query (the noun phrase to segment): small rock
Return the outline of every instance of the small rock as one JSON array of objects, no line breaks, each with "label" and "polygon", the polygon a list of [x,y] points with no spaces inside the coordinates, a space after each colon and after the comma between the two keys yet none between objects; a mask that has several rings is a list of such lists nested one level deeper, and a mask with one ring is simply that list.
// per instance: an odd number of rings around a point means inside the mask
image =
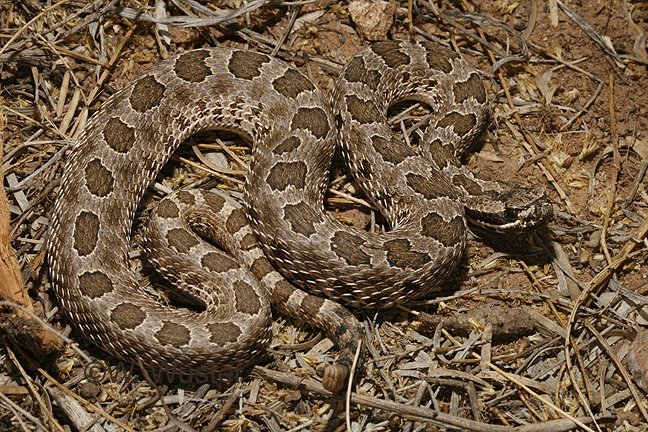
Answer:
[{"label": "small rock", "polygon": [[351,2],[348,7],[351,17],[361,35],[368,40],[373,41],[385,40],[394,20],[394,11],[390,2],[386,1],[369,2],[360,0]]},{"label": "small rock", "polygon": [[101,389],[96,383],[85,381],[79,384],[77,388],[79,395],[86,399],[93,399],[97,397],[101,393]]},{"label": "small rock", "polygon": [[636,384],[645,391],[648,391],[648,330],[642,329],[637,334],[635,338],[632,342],[628,353],[625,360],[629,371],[632,375]]},{"label": "small rock", "polygon": [[204,154],[207,160],[212,164],[217,167],[224,168],[229,168],[229,164],[226,157],[223,153],[219,152],[210,152]]}]

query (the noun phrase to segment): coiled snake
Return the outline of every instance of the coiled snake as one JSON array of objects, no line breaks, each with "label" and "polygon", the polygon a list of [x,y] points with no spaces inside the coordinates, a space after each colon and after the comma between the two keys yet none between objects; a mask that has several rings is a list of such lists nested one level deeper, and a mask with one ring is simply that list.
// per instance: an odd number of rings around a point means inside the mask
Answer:
[{"label": "coiled snake", "polygon": [[[457,160],[486,128],[490,116],[486,93],[478,74],[456,54],[434,44],[390,41],[375,44],[352,58],[337,79],[330,105],[310,80],[283,62],[260,53],[222,48],[191,50],[161,63],[111,97],[89,121],[68,160],[54,208],[48,240],[50,271],[56,294],[70,318],[90,340],[116,356],[177,374],[208,374],[222,366],[239,367],[254,361],[270,341],[271,308],[325,329],[341,347],[339,363],[326,369],[324,385],[333,391],[341,387],[361,330],[355,318],[340,303],[355,307],[385,308],[431,293],[442,278],[452,272],[463,253],[466,241],[466,217],[487,228],[521,230],[545,223],[551,216],[551,206],[542,191],[478,180]],[[157,301],[142,289],[128,259],[131,228],[142,195],[180,143],[196,131],[210,128],[236,131],[253,144],[242,209],[221,196],[201,190],[185,190],[162,200],[151,217],[144,246],[156,267],[174,283],[175,289],[202,305],[205,311],[175,308]],[[323,201],[336,144],[340,147],[350,171],[389,224],[387,232],[365,232],[338,222],[324,210]],[[428,104],[434,114],[417,151],[397,139],[385,120],[390,105],[409,98]],[[201,239],[210,238],[217,248]]]}]

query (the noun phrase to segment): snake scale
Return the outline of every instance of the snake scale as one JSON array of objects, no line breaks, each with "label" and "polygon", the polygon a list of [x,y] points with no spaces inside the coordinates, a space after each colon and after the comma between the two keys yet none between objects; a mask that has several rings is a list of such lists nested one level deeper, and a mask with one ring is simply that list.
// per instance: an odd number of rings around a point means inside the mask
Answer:
[{"label": "snake scale", "polygon": [[[63,308],[85,336],[114,356],[175,374],[207,374],[221,367],[243,367],[260,358],[270,340],[271,309],[325,330],[340,347],[339,363],[326,367],[323,384],[334,392],[342,386],[361,333],[360,324],[343,305],[359,308],[387,308],[438,290],[438,282],[453,271],[465,250],[467,219],[489,229],[522,231],[546,223],[553,211],[543,191],[477,179],[458,160],[489,124],[490,111],[485,90],[478,74],[455,53],[432,43],[386,41],[375,44],[353,57],[340,73],[328,102],[308,78],[282,61],[257,52],[223,48],[191,50],[163,62],[110,97],[88,123],[69,156],[54,207],[47,244],[52,284]],[[173,283],[172,288],[202,307],[198,310],[168,306],[143,290],[127,256],[133,223],[142,195],[175,150],[190,135],[205,128],[235,131],[253,144],[241,207],[220,195],[201,190],[182,190],[161,200],[150,216],[143,245],[155,267]],[[389,225],[384,232],[367,232],[340,223],[324,210],[323,201],[335,148],[339,147],[350,171]],[[403,144],[387,124],[388,107],[402,100],[416,100],[428,105],[433,115],[418,148]]]}]

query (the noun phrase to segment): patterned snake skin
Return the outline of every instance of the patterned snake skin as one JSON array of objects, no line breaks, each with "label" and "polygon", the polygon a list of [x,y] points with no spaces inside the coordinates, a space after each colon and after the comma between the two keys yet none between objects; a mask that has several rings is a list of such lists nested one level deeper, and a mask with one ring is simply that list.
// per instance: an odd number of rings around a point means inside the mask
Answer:
[{"label": "patterned snake skin", "polygon": [[[51,276],[56,293],[72,321],[98,346],[118,357],[175,374],[207,374],[221,367],[242,367],[260,358],[270,340],[271,308],[325,330],[341,348],[338,364],[326,367],[323,384],[334,392],[342,387],[361,333],[359,322],[340,303],[357,308],[387,308],[438,290],[438,281],[452,272],[466,249],[466,219],[493,230],[525,230],[546,223],[553,211],[543,191],[478,180],[457,161],[487,126],[490,114],[486,93],[478,74],[454,53],[431,43],[380,42],[354,56],[339,76],[329,104],[310,80],[282,61],[254,52],[222,48],[193,50],[163,62],[108,99],[99,112],[92,117],[69,158],[54,209],[47,243]],[[142,290],[128,257],[132,226],[141,196],[177,147],[190,135],[205,128],[235,131],[253,143],[252,155],[245,185],[244,208],[217,194],[201,190],[184,190],[162,200],[149,219],[144,246],[156,268],[173,283],[173,289],[202,306],[202,311],[171,307]],[[389,224],[387,232],[366,232],[340,223],[324,210],[323,200],[335,147],[339,146],[351,172]],[[394,135],[386,121],[388,107],[406,98],[421,101],[430,107],[434,115],[416,151]]]}]

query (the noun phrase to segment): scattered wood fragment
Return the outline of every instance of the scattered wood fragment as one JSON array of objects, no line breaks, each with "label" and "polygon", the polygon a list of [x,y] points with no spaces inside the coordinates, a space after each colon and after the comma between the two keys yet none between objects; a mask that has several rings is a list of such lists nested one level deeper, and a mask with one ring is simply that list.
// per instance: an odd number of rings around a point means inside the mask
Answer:
[{"label": "scattered wood fragment", "polygon": [[[0,311],[3,318],[0,322],[0,334],[7,343],[15,344],[16,349],[28,359],[37,359],[31,366],[45,365],[51,363],[63,349],[62,342],[58,336],[41,326],[39,322],[33,319],[34,308],[31,299],[23,282],[20,266],[11,246],[9,202],[5,193],[3,169],[0,164],[0,299],[14,303],[19,307],[8,310]],[[6,118],[4,113],[0,111],[0,162],[3,154]]]},{"label": "scattered wood fragment", "polygon": [[480,331],[489,323],[492,327],[492,339],[494,343],[506,343],[533,334],[538,330],[535,322],[523,307],[513,308],[500,303],[483,303],[468,311],[456,313],[450,315],[430,314],[424,312],[416,313],[417,320],[421,322],[418,331],[424,334],[433,334],[439,325],[451,333],[463,336],[467,336],[475,330]]},{"label": "scattered wood fragment", "polygon": [[[646,211],[646,138],[645,75],[646,9],[635,1],[627,11],[608,1],[604,13],[588,4],[561,0],[511,2],[504,13],[491,2],[391,2],[396,19],[387,26],[387,38],[433,40],[449,46],[481,70],[494,101],[494,116],[498,124],[485,140],[485,152],[473,161],[482,173],[498,175],[497,167],[511,167],[511,180],[546,185],[557,210],[551,238],[536,241],[554,254],[546,262],[533,264],[503,254],[491,265],[475,264],[491,252],[471,243],[459,291],[410,306],[420,313],[412,326],[412,311],[369,313],[364,317],[368,342],[348,408],[319,390],[316,382],[297,378],[314,374],[312,362],[334,361],[335,349],[313,350],[315,360],[304,354],[311,334],[289,322],[275,322],[271,368],[281,371],[276,376],[243,374],[235,389],[158,386],[136,373],[107,373],[106,381],[92,381],[85,371],[93,358],[101,358],[107,371],[121,369],[108,355],[59,335],[71,349],[60,359],[56,373],[39,373],[32,351],[12,342],[34,338],[33,345],[42,346],[38,316],[55,314],[40,251],[53,189],[57,186],[67,144],[81,129],[101,101],[140,71],[179,50],[222,44],[241,46],[282,58],[304,71],[325,90],[348,57],[366,44],[345,2],[275,2],[250,0],[240,9],[226,9],[189,0],[157,1],[158,9],[143,9],[131,2],[95,0],[84,2],[25,2],[8,2],[0,15],[0,58],[3,95],[10,95],[0,105],[9,118],[4,140],[7,198],[11,204],[11,231],[4,231],[14,247],[12,270],[16,289],[9,289],[23,321],[0,318],[15,336],[2,341],[0,356],[9,359],[0,375],[0,429],[55,430],[89,424],[82,417],[97,419],[92,428],[135,430],[148,428],[180,430],[293,430],[344,429],[344,417],[353,428],[367,428],[542,431],[640,429],[646,422],[646,322],[636,318],[645,311]],[[206,184],[238,193],[249,158],[247,147],[228,143],[199,144],[204,151],[217,152],[229,165],[207,182],[206,153],[184,151],[171,162],[183,186]],[[374,210],[343,172],[331,183],[326,205],[339,214],[364,216],[363,225],[375,224]],[[422,106],[417,104],[394,116],[392,124],[410,133],[419,120],[410,120]],[[23,280],[43,280],[43,286],[23,286]]]},{"label": "scattered wood fragment", "polygon": [[[508,427],[488,424],[450,415],[430,408],[405,404],[377,398],[356,393],[352,393],[350,398],[352,403],[357,405],[376,408],[392,412],[403,418],[430,423],[443,427],[451,427],[460,428],[460,430],[482,432],[526,432],[567,431],[572,429],[576,426],[572,421],[565,419],[543,422],[531,425],[519,427]],[[312,392],[328,396],[332,396],[319,382],[309,379],[301,379],[293,375],[268,369],[257,365],[254,369],[255,374],[269,380],[279,382],[285,385],[305,391]],[[611,416],[601,416],[595,420],[600,423],[614,422],[615,417]],[[582,417],[577,420],[586,425],[594,420],[590,417]]]},{"label": "scattered wood fragment", "polygon": [[[5,193],[4,184],[4,175],[2,166],[0,164],[0,179],[2,182],[0,185],[0,282],[0,298],[13,301],[30,311],[34,310],[31,300],[27,292],[24,288],[19,264],[10,243],[10,215],[9,204]],[[3,153],[4,143],[3,139],[6,122],[6,116],[4,112],[0,112],[0,145],[0,162],[3,158]],[[25,317],[21,311],[18,315]]]}]

